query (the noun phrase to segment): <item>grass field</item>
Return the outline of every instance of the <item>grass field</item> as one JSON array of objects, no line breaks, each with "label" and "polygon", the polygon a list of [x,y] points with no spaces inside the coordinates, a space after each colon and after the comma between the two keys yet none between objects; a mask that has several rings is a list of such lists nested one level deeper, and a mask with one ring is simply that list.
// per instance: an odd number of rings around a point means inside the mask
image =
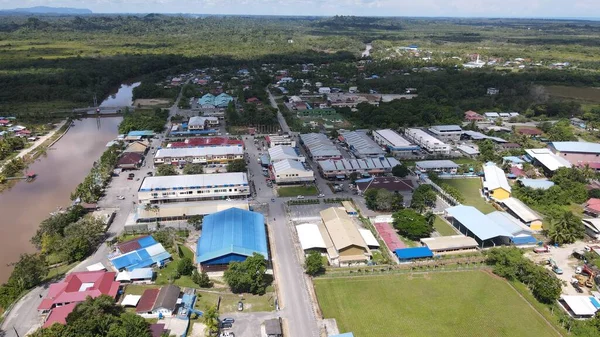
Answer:
[{"label": "grass field", "polygon": [[402,337],[425,336],[465,337],[472,336],[519,336],[523,337],[558,336],[550,326],[503,279],[497,278],[481,271],[464,271],[466,272],[436,273],[421,275],[414,275],[412,279],[409,275],[398,275],[333,279],[315,279],[315,288],[324,318],[336,318],[340,332],[353,332],[356,337],[402,336]]},{"label": "grass field", "polygon": [[465,179],[444,179],[443,182],[455,187],[462,193],[465,199],[464,204],[476,207],[478,209],[482,212],[486,214],[496,210],[491,205],[487,203],[480,193],[481,184],[480,179],[472,178],[467,178]]},{"label": "grass field", "polygon": [[280,197],[295,197],[299,195],[308,196],[317,195],[318,193],[318,189],[314,186],[291,186],[287,187],[284,187],[278,188],[277,192]]},{"label": "grass field", "polygon": [[433,225],[436,231],[442,236],[448,236],[457,235],[457,232],[447,223],[438,216],[436,216],[435,220]]},{"label": "grass field", "polygon": [[551,96],[587,102],[596,103],[600,103],[600,88],[586,87],[580,87],[558,86],[545,86],[545,88]]}]

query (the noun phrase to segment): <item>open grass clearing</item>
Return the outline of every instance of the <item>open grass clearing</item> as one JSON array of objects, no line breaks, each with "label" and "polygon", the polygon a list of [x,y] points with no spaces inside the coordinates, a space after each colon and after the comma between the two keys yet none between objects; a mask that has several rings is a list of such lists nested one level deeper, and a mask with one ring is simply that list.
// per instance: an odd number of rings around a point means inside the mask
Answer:
[{"label": "open grass clearing", "polygon": [[300,195],[305,196],[313,196],[318,194],[318,191],[316,187],[311,185],[312,186],[295,186],[281,187],[277,189],[278,196],[283,197],[295,197]]},{"label": "open grass clearing", "polygon": [[198,296],[196,302],[195,307],[200,310],[204,310],[209,306],[217,304],[219,296],[221,297],[221,301],[219,311],[220,313],[237,312],[238,302],[241,301],[244,303],[244,312],[266,312],[274,310],[274,294],[269,292],[261,296],[249,294],[236,294],[220,292],[202,291],[197,291]]},{"label": "open grass clearing", "polygon": [[480,271],[457,272],[383,276],[330,279],[323,278],[315,280],[315,287],[320,306],[325,318],[335,318],[341,332],[353,331],[356,337],[401,336],[405,337],[420,336],[459,336],[463,337],[474,336],[558,336],[551,326],[514,291],[505,280]]},{"label": "open grass clearing", "polygon": [[463,179],[443,179],[443,183],[445,183],[458,189],[463,195],[465,200],[464,204],[472,206],[478,209],[485,214],[495,211],[494,207],[490,204],[486,202],[484,198],[480,195],[481,182],[479,178],[465,178]]},{"label": "open grass clearing", "polygon": [[442,236],[448,236],[457,235],[457,232],[452,228],[450,224],[447,223],[438,216],[436,216],[433,225],[436,231]]}]

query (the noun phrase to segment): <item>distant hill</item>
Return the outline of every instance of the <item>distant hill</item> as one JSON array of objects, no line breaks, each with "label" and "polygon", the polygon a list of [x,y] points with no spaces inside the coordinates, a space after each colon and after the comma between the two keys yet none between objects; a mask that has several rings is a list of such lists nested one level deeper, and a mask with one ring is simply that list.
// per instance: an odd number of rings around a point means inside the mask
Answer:
[{"label": "distant hill", "polygon": [[36,7],[22,8],[9,9],[5,10],[1,10],[0,13],[20,13],[41,14],[92,14],[93,12],[88,9],[73,8],[59,7],[37,6]]}]

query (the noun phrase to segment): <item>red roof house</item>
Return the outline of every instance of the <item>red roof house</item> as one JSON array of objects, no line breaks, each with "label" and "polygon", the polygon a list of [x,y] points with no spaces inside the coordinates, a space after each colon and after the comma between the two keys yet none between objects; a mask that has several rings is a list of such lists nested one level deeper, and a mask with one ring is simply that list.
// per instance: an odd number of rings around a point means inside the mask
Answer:
[{"label": "red roof house", "polygon": [[6,119],[0,119],[0,125],[4,125],[3,126],[11,123],[10,122],[10,121]]},{"label": "red roof house", "polygon": [[469,110],[464,113],[466,122],[467,121],[480,121],[484,120],[483,116],[474,111]]},{"label": "red roof house", "polygon": [[44,326],[49,326],[56,322],[64,324],[64,320],[68,314],[72,311],[76,304],[84,301],[88,296],[95,298],[101,295],[107,295],[112,297],[116,297],[120,283],[115,281],[116,272],[96,271],[90,272],[77,272],[69,274],[63,281],[56,283],[50,285],[47,296],[42,301],[37,310],[45,312],[52,309]]},{"label": "red roof house", "polygon": [[142,164],[144,157],[142,154],[133,152],[129,152],[124,154],[118,159],[117,165],[119,168],[128,169],[137,169]]},{"label": "red roof house", "polygon": [[155,289],[146,289],[143,293],[140,299],[136,308],[136,312],[139,313],[145,313],[150,312],[152,311],[160,291],[161,290],[157,288]]},{"label": "red roof house", "polygon": [[596,198],[590,198],[585,204],[585,210],[586,212],[597,216],[600,212],[600,199]]},{"label": "red roof house", "polygon": [[248,103],[259,103],[260,101],[261,100],[256,97],[252,97],[250,98],[249,98],[245,101]]}]

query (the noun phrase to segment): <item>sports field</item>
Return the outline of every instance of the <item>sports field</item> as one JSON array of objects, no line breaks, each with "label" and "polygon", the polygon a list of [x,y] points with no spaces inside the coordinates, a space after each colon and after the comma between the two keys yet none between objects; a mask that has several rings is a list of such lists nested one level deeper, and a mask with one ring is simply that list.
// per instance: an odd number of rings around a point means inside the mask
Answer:
[{"label": "sports field", "polygon": [[518,336],[522,337],[559,336],[529,304],[516,293],[504,280],[480,271],[466,271],[464,272],[439,272],[426,274],[404,275],[394,275],[331,279],[315,279],[315,286],[317,295],[324,317],[336,319],[340,332],[353,332],[355,337],[371,337],[394,336],[410,337],[417,336],[472,337],[479,336]]},{"label": "sports field", "polygon": [[476,207],[478,209],[485,214],[489,213],[495,210],[492,205],[487,203],[480,193],[481,184],[481,180],[478,178],[466,178],[462,179],[443,179],[442,182],[455,187],[462,193],[465,199],[464,204]]}]

